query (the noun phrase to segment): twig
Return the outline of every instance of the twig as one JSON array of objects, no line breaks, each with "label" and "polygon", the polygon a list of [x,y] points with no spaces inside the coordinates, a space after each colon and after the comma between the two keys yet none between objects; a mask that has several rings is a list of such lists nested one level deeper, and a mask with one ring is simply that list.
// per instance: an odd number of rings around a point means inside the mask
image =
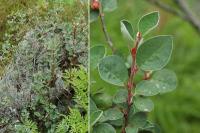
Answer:
[{"label": "twig", "polygon": [[200,33],[200,20],[197,19],[187,5],[184,0],[174,0],[183,13],[185,14],[186,18],[187,21],[192,24],[195,29]]},{"label": "twig", "polygon": [[103,10],[101,5],[101,8],[99,10],[100,13],[99,14],[101,22],[102,27],[104,34],[105,37],[107,42],[108,42],[108,44],[114,54],[115,50],[115,48],[114,47],[111,39],[108,33],[104,18],[104,15]]},{"label": "twig", "polygon": [[178,16],[184,19],[186,19],[186,17],[181,13],[175,9],[173,8],[169,5],[160,1],[161,0],[145,0],[148,1],[150,3],[155,5],[170,13],[174,15]]},{"label": "twig", "polygon": [[168,12],[179,17],[184,20],[190,23],[192,27],[193,26],[194,27],[196,31],[200,34],[200,21],[197,19],[195,17],[192,12],[188,7],[184,1],[185,0],[174,0],[174,1],[182,12],[182,13],[177,10],[173,8],[169,5],[165,3],[160,1],[161,0],[145,0],[148,1],[150,3],[155,5]]},{"label": "twig", "polygon": [[128,81],[127,87],[126,87],[128,91],[128,96],[127,101],[128,107],[126,111],[124,111],[125,124],[124,125],[122,128],[122,129],[121,133],[126,133],[125,128],[126,128],[128,124],[128,120],[130,111],[133,101],[133,96],[134,94],[132,93],[132,89],[136,88],[135,87],[135,85],[133,81],[134,77],[136,74],[138,70],[137,68],[136,61],[136,52],[138,48],[140,42],[142,38],[142,36],[140,32],[138,32],[136,38],[135,43],[134,47],[135,46],[131,51],[132,59],[131,71]]}]

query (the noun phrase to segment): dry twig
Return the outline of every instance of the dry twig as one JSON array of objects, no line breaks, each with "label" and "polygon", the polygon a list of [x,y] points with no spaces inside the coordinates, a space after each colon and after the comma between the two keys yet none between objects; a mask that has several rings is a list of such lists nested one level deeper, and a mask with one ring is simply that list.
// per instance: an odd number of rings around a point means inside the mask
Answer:
[{"label": "dry twig", "polygon": [[168,12],[179,17],[184,20],[190,23],[196,31],[200,34],[200,20],[197,19],[187,5],[184,0],[174,0],[174,2],[178,7],[180,11],[179,11],[167,4],[159,0],[145,0],[148,2],[155,5]]}]

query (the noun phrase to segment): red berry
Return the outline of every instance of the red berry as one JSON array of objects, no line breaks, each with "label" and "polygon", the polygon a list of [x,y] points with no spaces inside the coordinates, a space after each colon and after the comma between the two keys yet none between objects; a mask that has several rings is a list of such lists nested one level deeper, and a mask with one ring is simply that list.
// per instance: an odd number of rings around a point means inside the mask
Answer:
[{"label": "red berry", "polygon": [[91,9],[94,10],[99,10],[100,6],[100,2],[97,0],[93,0],[91,4]]}]

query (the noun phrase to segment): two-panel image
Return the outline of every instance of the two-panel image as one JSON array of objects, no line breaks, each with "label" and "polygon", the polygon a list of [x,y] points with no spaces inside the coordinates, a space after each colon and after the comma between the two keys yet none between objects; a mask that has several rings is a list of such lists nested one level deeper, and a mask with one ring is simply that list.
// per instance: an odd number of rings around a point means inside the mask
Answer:
[{"label": "two-panel image", "polygon": [[190,1],[184,0],[0,0],[0,133],[200,133],[200,98],[199,94],[200,90],[200,60],[199,62],[200,55],[199,51],[200,47],[200,16],[198,13],[200,10],[200,4],[199,0],[194,0]]}]

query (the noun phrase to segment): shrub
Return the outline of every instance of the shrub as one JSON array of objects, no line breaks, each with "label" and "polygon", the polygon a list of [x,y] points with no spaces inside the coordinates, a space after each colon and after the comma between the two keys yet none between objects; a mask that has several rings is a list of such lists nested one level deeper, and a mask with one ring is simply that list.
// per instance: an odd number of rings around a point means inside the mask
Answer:
[{"label": "shrub", "polygon": [[[149,97],[159,94],[162,94],[173,91],[177,85],[177,79],[175,73],[167,69],[163,69],[167,64],[171,56],[173,48],[173,40],[172,36],[166,35],[160,35],[148,39],[143,38],[158,25],[159,19],[159,12],[155,11],[142,16],[137,25],[137,33],[133,28],[130,22],[126,20],[122,20],[120,23],[122,35],[127,43],[130,53],[130,54],[125,62],[124,58],[116,48],[112,42],[105,25],[104,14],[105,11],[111,11],[115,9],[117,5],[117,1],[113,0],[105,1],[91,0],[91,22],[95,21],[98,17],[100,19],[105,37],[113,55],[106,55],[106,48],[102,45],[95,45],[90,50],[90,54],[91,70],[98,70],[99,76],[102,80],[119,88],[113,97],[106,96],[103,90],[92,91],[90,102],[90,118],[91,132],[96,133],[114,133],[118,132],[125,133],[153,132],[157,133],[159,130],[158,126],[147,119],[147,114],[153,110],[154,105]],[[98,86],[99,81],[98,78],[91,80]],[[94,7],[94,2],[99,2],[99,8]],[[109,101],[103,100],[105,99],[109,99]],[[116,5],[111,7],[110,5]],[[108,89],[105,85],[105,89]]]},{"label": "shrub", "polygon": [[[10,29],[6,31],[8,34],[3,43],[3,47],[12,46],[7,49],[1,49],[1,51],[5,52],[9,49],[9,56],[4,52],[3,57],[4,65],[6,66],[0,81],[0,128],[0,132],[20,132],[18,133],[31,132],[33,133],[42,132],[54,133],[58,130],[67,129],[67,126],[70,128],[64,132],[75,132],[70,126],[78,126],[82,125],[84,131],[86,132],[87,124],[87,112],[86,108],[88,104],[86,100],[87,94],[87,59],[88,31],[87,18],[85,12],[85,4],[79,2],[79,10],[71,20],[68,20],[61,15],[65,13],[66,4],[62,6],[58,3],[49,3],[49,8],[44,9],[43,16],[41,13],[33,15],[37,8],[28,10],[32,12],[26,12],[23,10],[13,13],[11,13],[7,22]],[[79,117],[79,121],[78,121],[72,125],[75,116]],[[67,120],[68,126],[63,125]],[[21,33],[16,31],[22,31]]]}]

